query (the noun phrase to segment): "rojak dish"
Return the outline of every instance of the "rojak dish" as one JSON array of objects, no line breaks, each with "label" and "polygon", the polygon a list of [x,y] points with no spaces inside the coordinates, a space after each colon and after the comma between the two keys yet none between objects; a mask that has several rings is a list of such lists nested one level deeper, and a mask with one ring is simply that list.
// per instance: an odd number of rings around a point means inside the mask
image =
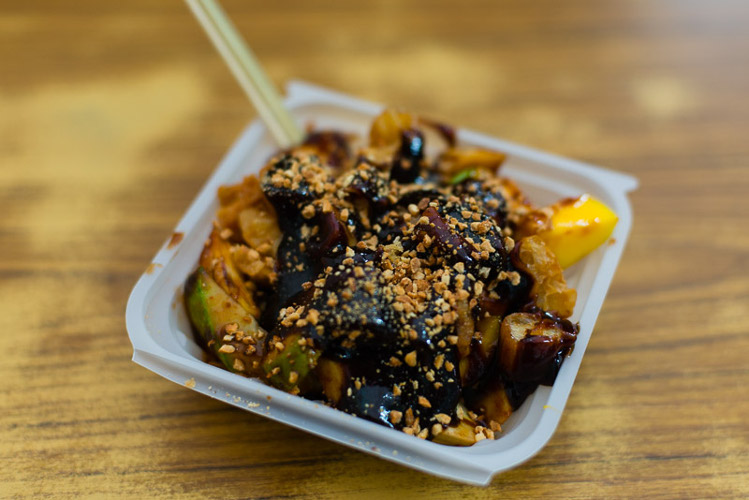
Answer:
[{"label": "rojak dish", "polygon": [[358,138],[343,131],[310,131],[302,145],[278,153],[255,175],[250,175],[238,184],[219,188],[216,219],[196,267],[185,283],[185,305],[196,339],[212,362],[235,373],[418,437],[449,445],[471,445],[483,439],[499,439],[505,421],[540,384],[551,385],[576,340],[579,326],[571,321],[577,293],[567,286],[562,271],[608,240],[618,218],[603,203],[586,195],[541,207],[534,206],[515,183],[501,175],[504,153],[459,145],[450,127],[403,112],[386,110],[373,121],[368,138]]}]

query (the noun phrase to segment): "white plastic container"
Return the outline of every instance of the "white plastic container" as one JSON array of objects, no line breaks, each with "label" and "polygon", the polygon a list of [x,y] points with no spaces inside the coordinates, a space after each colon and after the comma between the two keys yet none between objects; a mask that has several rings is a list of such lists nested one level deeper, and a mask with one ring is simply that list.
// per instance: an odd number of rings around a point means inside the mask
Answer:
[{"label": "white plastic container", "polygon": [[[618,214],[619,220],[611,241],[566,271],[567,282],[578,290],[578,300],[572,320],[579,321],[581,328],[574,351],[564,362],[553,387],[540,387],[507,421],[499,438],[480,442],[471,447],[451,447],[422,440],[308,400],[279,391],[258,381],[237,375],[203,362],[201,349],[194,343],[182,301],[182,287],[187,276],[194,270],[217,209],[217,188],[221,185],[238,182],[247,174],[257,172],[277,149],[262,123],[255,121],[244,131],[189,208],[169,239],[134,287],[128,302],[126,316],[127,328],[134,349],[133,360],[161,376],[199,392],[252,412],[400,464],[442,477],[477,485],[487,485],[496,473],[515,467],[541,450],[555,431],[565,405],[602,304],[626,242],[632,222],[631,208],[626,195],[638,185],[635,178],[552,155],[466,130],[458,130],[458,143],[495,149],[509,154],[501,174],[514,179],[537,205],[544,205],[565,197],[588,193],[603,201]],[[300,82],[294,82],[288,85],[286,103],[300,124],[312,123],[319,128],[332,128],[366,135],[373,117],[381,111],[381,106]]]}]

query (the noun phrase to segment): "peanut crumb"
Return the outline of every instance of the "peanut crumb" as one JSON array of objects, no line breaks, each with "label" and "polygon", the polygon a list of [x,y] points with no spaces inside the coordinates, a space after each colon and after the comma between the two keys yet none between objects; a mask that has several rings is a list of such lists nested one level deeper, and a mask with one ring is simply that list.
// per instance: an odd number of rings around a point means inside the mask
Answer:
[{"label": "peanut crumb", "polygon": [[439,413],[435,415],[435,419],[440,423],[444,425],[449,425],[451,421],[451,417],[448,415],[443,413]]},{"label": "peanut crumb", "polygon": [[316,211],[315,210],[314,206],[310,205],[306,205],[302,210],[302,216],[306,219],[310,219],[315,216]]}]

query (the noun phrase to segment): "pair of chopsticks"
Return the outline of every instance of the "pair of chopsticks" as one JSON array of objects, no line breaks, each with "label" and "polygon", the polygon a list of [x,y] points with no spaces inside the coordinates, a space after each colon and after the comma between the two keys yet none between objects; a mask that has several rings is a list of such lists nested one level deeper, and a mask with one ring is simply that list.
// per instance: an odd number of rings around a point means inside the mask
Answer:
[{"label": "pair of chopsticks", "polygon": [[238,82],[249,98],[280,147],[287,148],[301,142],[303,134],[291,115],[284,106],[279,94],[254,55],[216,0],[186,0],[186,2],[231,70]]}]

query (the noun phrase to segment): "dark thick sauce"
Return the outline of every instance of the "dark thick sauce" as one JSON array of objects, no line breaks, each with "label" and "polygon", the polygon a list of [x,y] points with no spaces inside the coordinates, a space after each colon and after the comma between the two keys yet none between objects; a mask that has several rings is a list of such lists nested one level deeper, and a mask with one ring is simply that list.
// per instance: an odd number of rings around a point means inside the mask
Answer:
[{"label": "dark thick sauce", "polygon": [[[397,241],[401,252],[411,252],[425,269],[445,269],[451,293],[472,293],[477,281],[495,284],[493,289],[486,288],[479,301],[473,300],[468,320],[475,322],[488,315],[502,316],[531,300],[529,293],[532,283],[524,273],[518,283],[495,279],[502,272],[516,272],[503,245],[502,229],[506,219],[506,203],[498,193],[485,190],[480,182],[471,179],[452,187],[432,185],[405,191],[394,199],[392,188],[375,166],[362,164],[345,183],[345,196],[352,209],[345,212],[338,205],[326,211],[317,208],[308,218],[301,215],[307,206],[317,207],[325,192],[315,192],[305,179],[286,189],[264,182],[265,194],[279,213],[283,236],[278,252],[276,295],[267,308],[263,323],[272,331],[268,338],[283,338],[301,329],[284,327],[272,321],[281,308],[304,306],[321,312],[319,324],[302,327],[305,336],[313,340],[325,359],[336,361],[345,370],[347,381],[336,407],[391,427],[402,428],[406,421],[394,422],[390,412],[411,412],[423,422],[431,422],[438,413],[454,418],[465,387],[475,390],[504,383],[514,404],[519,404],[537,385],[554,378],[551,372],[527,382],[508,380],[477,338],[468,341],[466,355],[460,356],[458,346],[447,341],[459,335],[456,321],[435,330],[433,324],[442,320],[441,294],[431,294],[420,314],[408,319],[397,305],[397,299],[384,293],[387,258],[383,257],[383,249]],[[420,180],[424,168],[423,137],[417,130],[406,130],[390,171],[390,181],[403,185]],[[287,156],[279,159],[266,175],[292,167],[296,160]],[[365,237],[375,237],[379,245],[374,249],[355,245]],[[323,279],[322,293],[314,294],[309,285]],[[491,246],[492,251],[483,257],[478,242]],[[466,359],[464,374],[458,371],[461,356]],[[528,339],[528,342],[543,343],[543,339]],[[416,224],[405,221],[419,218]],[[556,367],[565,353],[560,353]],[[310,140],[321,141],[321,135]]]},{"label": "dark thick sauce", "polygon": [[[388,164],[376,166],[363,157],[354,161],[345,135],[313,131],[304,144],[317,149],[328,165],[313,155],[290,152],[275,159],[260,179],[263,192],[275,209],[282,235],[278,248],[273,286],[263,291],[261,324],[268,332],[266,343],[295,339],[321,353],[320,363],[332,363],[341,374],[335,407],[375,422],[431,437],[431,426],[457,423],[459,402],[480,414],[483,395],[502,390],[516,409],[538,385],[552,383],[565,356],[572,350],[578,327],[534,306],[532,277],[516,269],[510,255],[508,205],[496,183],[469,178],[454,185],[443,182],[426,160],[423,132],[411,127],[400,132],[400,142]],[[531,335],[519,342],[517,369],[509,373],[498,360],[502,346],[497,332],[502,319],[513,312],[524,312],[562,332],[561,340]],[[295,309],[315,312],[315,322],[283,322],[284,315]],[[313,398],[329,396],[322,386],[306,383],[301,395]],[[430,122],[452,147],[456,136],[450,127]]]}]

